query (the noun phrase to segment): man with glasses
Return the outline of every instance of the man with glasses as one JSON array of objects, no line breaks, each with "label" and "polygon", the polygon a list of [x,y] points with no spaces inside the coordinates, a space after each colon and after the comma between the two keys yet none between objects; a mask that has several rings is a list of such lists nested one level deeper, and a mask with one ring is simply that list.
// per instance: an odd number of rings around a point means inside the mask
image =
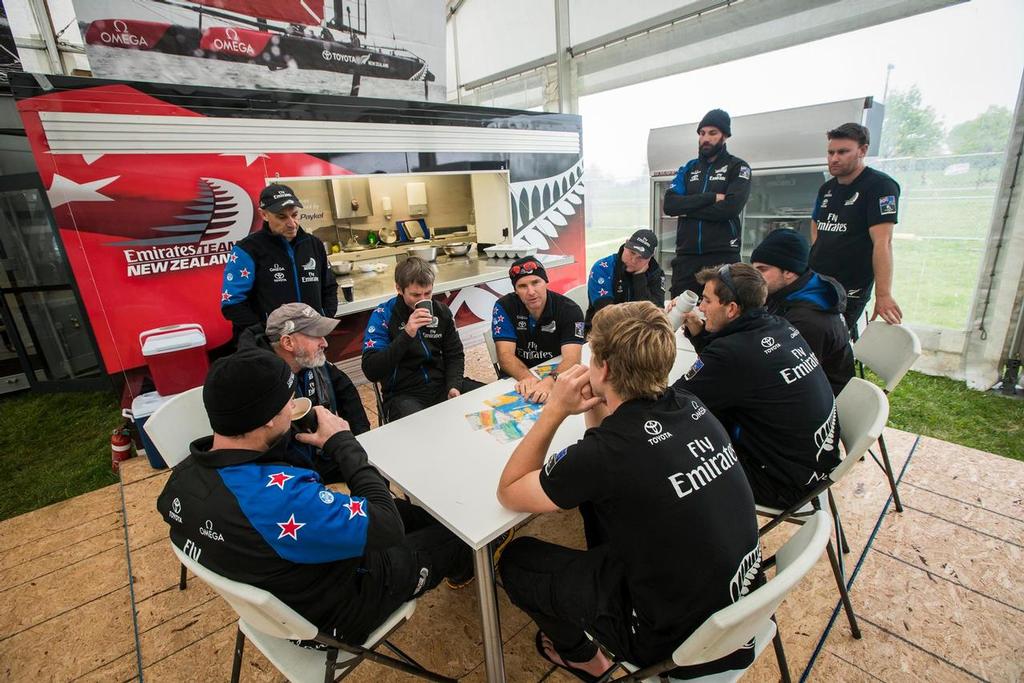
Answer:
[{"label": "man with glasses", "polygon": [[839,427],[832,388],[818,360],[797,330],[784,319],[768,314],[764,307],[768,288],[761,274],[749,264],[737,263],[702,269],[696,279],[704,285],[699,311],[689,311],[683,319],[685,332],[699,355],[692,368],[673,386],[695,393],[727,428],[758,504],[783,509],[795,502],[839,464]]},{"label": "man with glasses", "polygon": [[[530,400],[542,403],[546,401],[558,374],[579,363],[585,335],[583,313],[579,306],[566,296],[548,290],[548,276],[545,268],[534,256],[517,259],[510,267],[509,275],[515,291],[497,300],[492,313],[492,331],[501,372],[517,381],[516,390]],[[537,378],[529,369],[558,356],[563,357],[557,371],[544,378]]]}]

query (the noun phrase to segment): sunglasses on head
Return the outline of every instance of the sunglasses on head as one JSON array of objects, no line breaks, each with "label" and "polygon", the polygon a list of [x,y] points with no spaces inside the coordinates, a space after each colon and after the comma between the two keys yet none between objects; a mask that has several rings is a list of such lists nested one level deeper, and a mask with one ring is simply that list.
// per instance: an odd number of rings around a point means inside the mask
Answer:
[{"label": "sunglasses on head", "polygon": [[734,300],[738,300],[738,294],[731,276],[730,265],[727,264],[720,267],[717,274],[719,278],[730,292],[732,293]]},{"label": "sunglasses on head", "polygon": [[532,273],[541,268],[540,264],[532,261],[517,265],[513,265],[510,269],[510,275],[513,277],[521,273],[526,274]]}]

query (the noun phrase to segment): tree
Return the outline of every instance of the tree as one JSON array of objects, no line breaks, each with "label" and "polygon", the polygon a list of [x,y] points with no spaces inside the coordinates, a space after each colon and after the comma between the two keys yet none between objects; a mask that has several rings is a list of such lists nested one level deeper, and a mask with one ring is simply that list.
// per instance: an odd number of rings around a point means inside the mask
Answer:
[{"label": "tree", "polygon": [[885,157],[917,157],[930,155],[939,151],[944,135],[942,124],[933,108],[923,104],[920,89],[915,85],[906,91],[891,91],[885,103],[885,114],[881,144],[881,155]]},{"label": "tree", "polygon": [[1011,113],[1006,107],[990,105],[987,110],[971,120],[956,125],[950,130],[947,141],[951,151],[956,154],[963,154],[993,152],[999,152],[1004,150],[1011,126]]}]

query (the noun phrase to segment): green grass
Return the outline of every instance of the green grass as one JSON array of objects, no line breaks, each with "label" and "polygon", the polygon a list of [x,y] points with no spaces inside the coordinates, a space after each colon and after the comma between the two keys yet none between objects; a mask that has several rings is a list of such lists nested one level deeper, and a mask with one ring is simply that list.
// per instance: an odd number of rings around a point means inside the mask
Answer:
[{"label": "green grass", "polygon": [[928,436],[1014,459],[1024,461],[1024,400],[1005,397],[969,389],[965,383],[942,377],[934,377],[915,372],[909,372],[890,396],[890,409],[889,426],[905,431]]},{"label": "green grass", "polygon": [[5,519],[115,483],[118,479],[110,470],[110,433],[121,421],[119,405],[111,392],[56,394],[24,393],[0,399],[0,520]]}]

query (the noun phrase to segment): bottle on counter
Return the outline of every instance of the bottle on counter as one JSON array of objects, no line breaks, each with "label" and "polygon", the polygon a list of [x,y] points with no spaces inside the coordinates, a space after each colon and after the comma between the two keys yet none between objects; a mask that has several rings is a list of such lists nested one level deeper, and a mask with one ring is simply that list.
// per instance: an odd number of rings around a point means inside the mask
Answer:
[{"label": "bottle on counter", "polygon": [[378,234],[374,231],[370,231],[368,235],[368,244],[375,247],[378,242]]}]

